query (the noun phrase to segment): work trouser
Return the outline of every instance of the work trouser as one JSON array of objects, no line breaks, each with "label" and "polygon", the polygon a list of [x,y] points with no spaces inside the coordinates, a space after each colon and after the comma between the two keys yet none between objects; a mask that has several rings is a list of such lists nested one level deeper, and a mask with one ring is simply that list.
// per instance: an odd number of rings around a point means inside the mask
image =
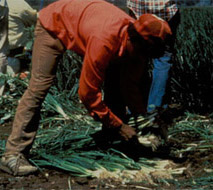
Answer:
[{"label": "work trouser", "polygon": [[40,115],[40,110],[42,102],[43,102],[48,91],[51,86],[56,75],[57,64],[59,56],[63,54],[65,50],[63,45],[59,39],[55,38],[46,31],[41,25],[38,20],[35,30],[35,40],[33,48],[31,78],[29,82],[29,86],[22,97],[18,106],[16,112],[15,118],[13,124],[12,131],[8,139],[6,146],[6,150],[5,154],[12,154],[21,152],[27,155],[31,147],[37,131],[39,123]]},{"label": "work trouser", "polygon": [[[148,104],[148,109],[147,107],[148,112],[150,112],[156,109],[156,107],[165,106],[168,102],[168,98],[169,100],[168,94],[167,81],[169,76],[169,72],[172,65],[172,55],[174,51],[174,45],[176,37],[177,28],[180,22],[180,14],[178,10],[177,12],[168,22],[169,25],[172,31],[172,35],[168,42],[168,47],[163,56],[155,59],[153,59],[154,66],[153,71],[153,78],[150,89]],[[167,88],[167,92],[166,94],[166,90]]]}]

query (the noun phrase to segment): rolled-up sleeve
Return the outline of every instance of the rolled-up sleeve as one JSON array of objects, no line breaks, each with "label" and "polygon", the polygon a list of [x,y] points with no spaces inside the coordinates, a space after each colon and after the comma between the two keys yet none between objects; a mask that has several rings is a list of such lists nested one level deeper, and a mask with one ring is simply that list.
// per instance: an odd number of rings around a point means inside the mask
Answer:
[{"label": "rolled-up sleeve", "polygon": [[114,114],[112,112],[105,104],[102,99],[101,87],[103,83],[105,75],[105,71],[107,67],[112,55],[114,51],[112,49],[110,45],[97,38],[93,37],[88,41],[84,59],[83,67],[81,72],[79,88],[79,95],[81,100],[85,106],[88,110],[91,116],[96,120],[100,121],[107,127],[119,127],[122,123],[121,119],[120,119]]}]

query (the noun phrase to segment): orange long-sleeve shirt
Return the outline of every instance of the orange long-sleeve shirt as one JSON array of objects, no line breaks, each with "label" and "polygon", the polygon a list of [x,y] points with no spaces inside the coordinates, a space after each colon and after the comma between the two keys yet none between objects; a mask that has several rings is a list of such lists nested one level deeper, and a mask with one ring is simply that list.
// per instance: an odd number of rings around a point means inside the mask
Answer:
[{"label": "orange long-sleeve shirt", "polygon": [[79,87],[79,96],[85,106],[93,117],[98,119],[107,126],[116,127],[121,125],[122,121],[106,106],[102,100],[101,86],[104,80],[105,71],[111,58],[117,54],[121,56],[125,48],[127,36],[127,27],[130,22],[134,22],[134,19],[118,8],[111,4],[101,0],[60,0],[48,6],[40,11],[39,16],[40,21],[44,28],[53,33],[60,39],[67,49],[72,50],[84,56],[83,67],[81,73]]}]

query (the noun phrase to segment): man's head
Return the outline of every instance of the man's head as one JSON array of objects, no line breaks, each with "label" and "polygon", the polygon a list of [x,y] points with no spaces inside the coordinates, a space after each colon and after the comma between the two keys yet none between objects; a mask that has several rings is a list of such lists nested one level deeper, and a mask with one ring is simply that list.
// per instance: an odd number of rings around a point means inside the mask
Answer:
[{"label": "man's head", "polygon": [[154,37],[159,38],[164,41],[165,40],[167,36],[172,34],[171,30],[167,22],[160,18],[152,14],[143,14],[143,15],[139,17],[139,19],[135,21],[134,26],[136,30],[145,40],[149,40],[151,38],[149,37]]},{"label": "man's head", "polygon": [[153,57],[160,57],[163,53],[165,49],[165,46],[167,38],[172,34],[171,30],[167,22],[156,16],[152,14],[143,14],[140,18],[133,23],[129,25],[128,30],[128,32],[129,38],[133,46],[134,50],[138,53],[148,54]]}]

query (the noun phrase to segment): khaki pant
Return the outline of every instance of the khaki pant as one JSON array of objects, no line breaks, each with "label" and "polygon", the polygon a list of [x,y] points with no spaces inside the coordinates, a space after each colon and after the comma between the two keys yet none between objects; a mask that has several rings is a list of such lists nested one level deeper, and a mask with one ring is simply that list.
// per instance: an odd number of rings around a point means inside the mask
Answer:
[{"label": "khaki pant", "polygon": [[7,55],[9,51],[8,33],[8,9],[9,8],[0,6],[0,72],[5,73],[6,73],[7,56]]},{"label": "khaki pant", "polygon": [[[33,49],[32,66],[31,78],[29,84],[29,86],[22,97],[17,109],[11,135],[9,137],[6,146],[6,150],[5,154],[22,153],[27,155],[31,147],[37,131],[40,117],[40,111],[41,105],[47,93],[53,82],[53,80],[56,74],[57,62],[57,58],[65,51],[64,47],[60,41],[49,34],[38,22],[35,31],[35,40]],[[146,99],[143,99],[144,91],[139,87],[144,85],[141,81],[144,71],[144,67],[146,64],[145,58],[143,63],[132,60],[133,61],[124,58],[123,60],[113,60],[107,70],[104,91],[106,105],[117,115],[123,119],[125,118],[126,110],[127,105],[133,113],[140,113],[145,111],[146,107]]]},{"label": "khaki pant", "polygon": [[[8,33],[8,9],[9,8],[0,6],[0,73],[4,73],[5,75],[6,71],[8,62],[7,61],[7,55],[9,51]],[[0,97],[3,93],[4,89],[4,82],[1,82],[0,80]]]},{"label": "khaki pant", "polygon": [[41,26],[39,20],[35,29],[35,40],[33,48],[31,78],[27,89],[22,97],[17,109],[15,117],[13,124],[12,131],[8,139],[6,146],[6,150],[5,154],[17,153],[19,152],[27,154],[31,147],[37,131],[39,122],[41,105],[48,91],[52,84],[56,74],[57,63],[57,59],[60,55],[64,53],[65,49],[61,42],[56,38],[52,36]]}]

